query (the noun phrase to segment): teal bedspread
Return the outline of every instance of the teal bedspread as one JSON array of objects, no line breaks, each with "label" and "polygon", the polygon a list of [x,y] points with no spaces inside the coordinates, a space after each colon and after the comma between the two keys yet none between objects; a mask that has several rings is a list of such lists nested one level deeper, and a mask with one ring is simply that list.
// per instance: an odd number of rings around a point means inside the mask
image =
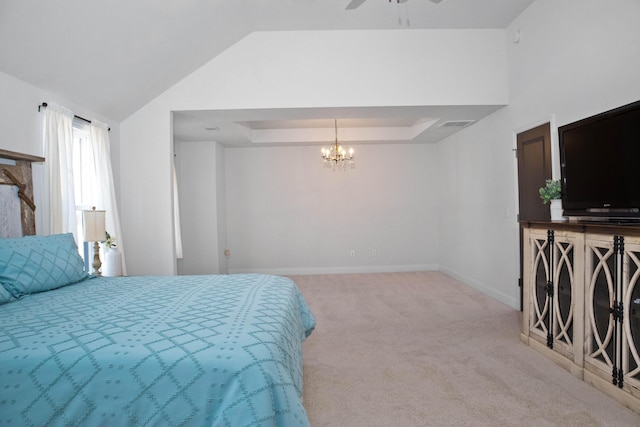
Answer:
[{"label": "teal bedspread", "polygon": [[308,426],[309,422],[302,404],[302,342],[314,328],[316,321],[294,283],[283,277],[260,275],[218,275],[210,276],[95,278],[54,290],[33,294],[0,306],[0,426],[45,426],[71,425],[94,426]]}]

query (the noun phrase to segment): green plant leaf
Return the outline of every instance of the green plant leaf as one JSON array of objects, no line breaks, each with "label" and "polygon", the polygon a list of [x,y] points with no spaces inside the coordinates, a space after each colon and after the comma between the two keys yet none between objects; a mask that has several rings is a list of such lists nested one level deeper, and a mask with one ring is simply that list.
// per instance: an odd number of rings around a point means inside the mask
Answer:
[{"label": "green plant leaf", "polygon": [[559,180],[555,180],[547,179],[545,185],[539,189],[539,193],[542,200],[545,205],[552,200],[561,199],[561,184]]}]

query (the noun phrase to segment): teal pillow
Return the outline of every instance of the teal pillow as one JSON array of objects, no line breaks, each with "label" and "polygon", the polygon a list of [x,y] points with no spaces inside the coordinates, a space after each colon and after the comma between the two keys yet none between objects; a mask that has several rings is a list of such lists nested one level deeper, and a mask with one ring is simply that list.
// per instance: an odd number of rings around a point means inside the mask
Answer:
[{"label": "teal pillow", "polygon": [[20,238],[0,239],[0,285],[15,298],[20,298],[25,295],[50,290],[81,281],[89,276],[84,270],[83,261],[79,254],[75,240],[71,233],[46,236],[28,236]]}]

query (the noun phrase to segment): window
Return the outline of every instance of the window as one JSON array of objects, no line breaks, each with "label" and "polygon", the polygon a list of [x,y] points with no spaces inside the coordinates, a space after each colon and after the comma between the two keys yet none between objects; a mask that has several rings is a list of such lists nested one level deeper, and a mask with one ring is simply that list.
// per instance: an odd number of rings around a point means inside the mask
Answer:
[{"label": "window", "polygon": [[[108,124],[95,120],[89,121],[74,115],[72,111],[53,103],[47,105],[43,103],[44,109],[42,116],[42,136],[43,150],[47,159],[45,163],[45,186],[51,190],[42,198],[45,211],[50,213],[43,228],[46,234],[73,232],[80,247],[84,239],[82,227],[82,211],[95,207],[106,212],[106,229],[113,238],[118,240],[118,249],[123,260],[122,269],[125,275],[124,252],[112,173]],[[81,250],[83,257],[87,257],[86,252]]]},{"label": "window", "polygon": [[[82,211],[91,209],[92,205],[90,201],[95,194],[99,191],[98,186],[93,152],[89,140],[90,136],[88,124],[81,120],[75,118],[73,126],[72,161],[72,168],[74,179],[74,193],[76,208],[76,214],[77,234],[79,242],[84,242],[83,224]],[[86,245],[78,245],[80,254],[83,258],[87,255],[92,256],[93,245],[88,245],[89,253],[87,253],[87,247],[83,250],[82,246],[88,246]]]}]

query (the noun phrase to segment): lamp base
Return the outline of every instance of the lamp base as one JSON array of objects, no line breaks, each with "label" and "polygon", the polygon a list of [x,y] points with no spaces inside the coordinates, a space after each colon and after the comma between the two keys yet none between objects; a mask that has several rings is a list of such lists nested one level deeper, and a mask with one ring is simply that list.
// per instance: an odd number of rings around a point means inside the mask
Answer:
[{"label": "lamp base", "polygon": [[98,276],[102,276],[101,275],[100,269],[102,264],[100,260],[99,253],[99,242],[95,241],[97,242],[94,242],[94,258],[92,266],[93,268],[93,273]]}]

